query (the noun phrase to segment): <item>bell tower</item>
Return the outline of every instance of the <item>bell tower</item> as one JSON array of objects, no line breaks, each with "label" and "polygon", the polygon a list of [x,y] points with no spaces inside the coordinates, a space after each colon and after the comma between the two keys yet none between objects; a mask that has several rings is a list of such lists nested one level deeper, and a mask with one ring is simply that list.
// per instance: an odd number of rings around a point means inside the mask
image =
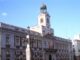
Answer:
[{"label": "bell tower", "polygon": [[31,28],[31,30],[38,32],[43,36],[50,35],[54,35],[54,31],[53,30],[50,26],[50,16],[47,11],[47,6],[44,4],[42,4],[40,8],[40,12],[38,18],[38,25]]},{"label": "bell tower", "polygon": [[40,13],[38,17],[38,25],[40,26],[44,26],[48,28],[50,28],[50,17],[47,11],[47,8],[45,4],[42,4],[40,8]]}]

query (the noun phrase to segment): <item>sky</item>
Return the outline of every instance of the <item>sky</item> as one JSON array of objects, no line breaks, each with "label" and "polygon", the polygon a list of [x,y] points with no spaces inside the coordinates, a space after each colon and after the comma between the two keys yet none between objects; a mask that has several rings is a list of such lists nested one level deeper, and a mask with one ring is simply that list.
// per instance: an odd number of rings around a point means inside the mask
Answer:
[{"label": "sky", "polygon": [[74,35],[79,34],[80,34],[80,26],[79,28],[80,24],[80,0],[0,0],[0,22],[2,22],[12,25],[21,27],[26,28],[28,27],[26,26],[30,26],[31,27],[37,25],[38,18],[37,20],[37,18],[40,12],[40,7],[42,3],[46,4],[47,6],[48,11],[51,17],[50,22],[51,22],[51,26],[54,30],[54,35],[65,38],[73,38]]}]

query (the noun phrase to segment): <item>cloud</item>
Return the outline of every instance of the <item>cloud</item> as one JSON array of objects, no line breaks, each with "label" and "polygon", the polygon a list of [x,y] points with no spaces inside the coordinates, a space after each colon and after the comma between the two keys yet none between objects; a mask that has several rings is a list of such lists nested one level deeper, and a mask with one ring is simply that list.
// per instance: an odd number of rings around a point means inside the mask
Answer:
[{"label": "cloud", "polygon": [[7,14],[8,13],[4,12],[0,15],[5,16],[7,16]]}]

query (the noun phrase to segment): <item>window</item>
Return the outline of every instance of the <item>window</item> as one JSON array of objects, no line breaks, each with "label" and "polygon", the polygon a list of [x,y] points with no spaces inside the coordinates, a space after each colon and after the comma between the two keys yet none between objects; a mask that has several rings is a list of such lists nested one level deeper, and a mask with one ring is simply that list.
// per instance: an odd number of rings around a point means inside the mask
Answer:
[{"label": "window", "polygon": [[10,51],[8,50],[6,50],[6,54],[10,54]]},{"label": "window", "polygon": [[7,59],[5,60],[9,60],[11,59]]},{"label": "window", "polygon": [[41,18],[40,22],[41,20],[41,23],[43,23],[43,19]]},{"label": "window", "polygon": [[15,43],[14,43],[16,46],[20,46],[20,37],[19,36],[15,36]]},{"label": "window", "polygon": [[6,49],[6,57],[7,59],[10,58],[10,50],[8,49]]},{"label": "window", "polygon": [[6,44],[9,44],[10,36],[9,34],[6,34]]},{"label": "window", "polygon": [[25,38],[20,39],[22,40],[22,42],[21,40],[22,46],[26,46],[25,43],[26,45]]},{"label": "window", "polygon": [[20,41],[19,42],[19,38],[20,37],[16,36],[16,42],[19,43]]},{"label": "window", "polygon": [[80,52],[80,49],[78,49],[78,52]]},{"label": "window", "polygon": [[16,50],[15,53],[16,55],[20,55],[20,50]]},{"label": "window", "polygon": [[45,33],[45,30],[43,30],[43,33]]},{"label": "window", "polygon": [[47,23],[49,23],[49,19],[47,17]]}]

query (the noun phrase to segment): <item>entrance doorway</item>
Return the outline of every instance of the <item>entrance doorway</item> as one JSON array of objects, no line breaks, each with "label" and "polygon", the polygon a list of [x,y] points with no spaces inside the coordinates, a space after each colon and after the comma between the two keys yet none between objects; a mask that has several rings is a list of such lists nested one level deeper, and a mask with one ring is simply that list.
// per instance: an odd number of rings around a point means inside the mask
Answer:
[{"label": "entrance doorway", "polygon": [[52,56],[50,54],[49,56],[49,60],[52,60]]}]

